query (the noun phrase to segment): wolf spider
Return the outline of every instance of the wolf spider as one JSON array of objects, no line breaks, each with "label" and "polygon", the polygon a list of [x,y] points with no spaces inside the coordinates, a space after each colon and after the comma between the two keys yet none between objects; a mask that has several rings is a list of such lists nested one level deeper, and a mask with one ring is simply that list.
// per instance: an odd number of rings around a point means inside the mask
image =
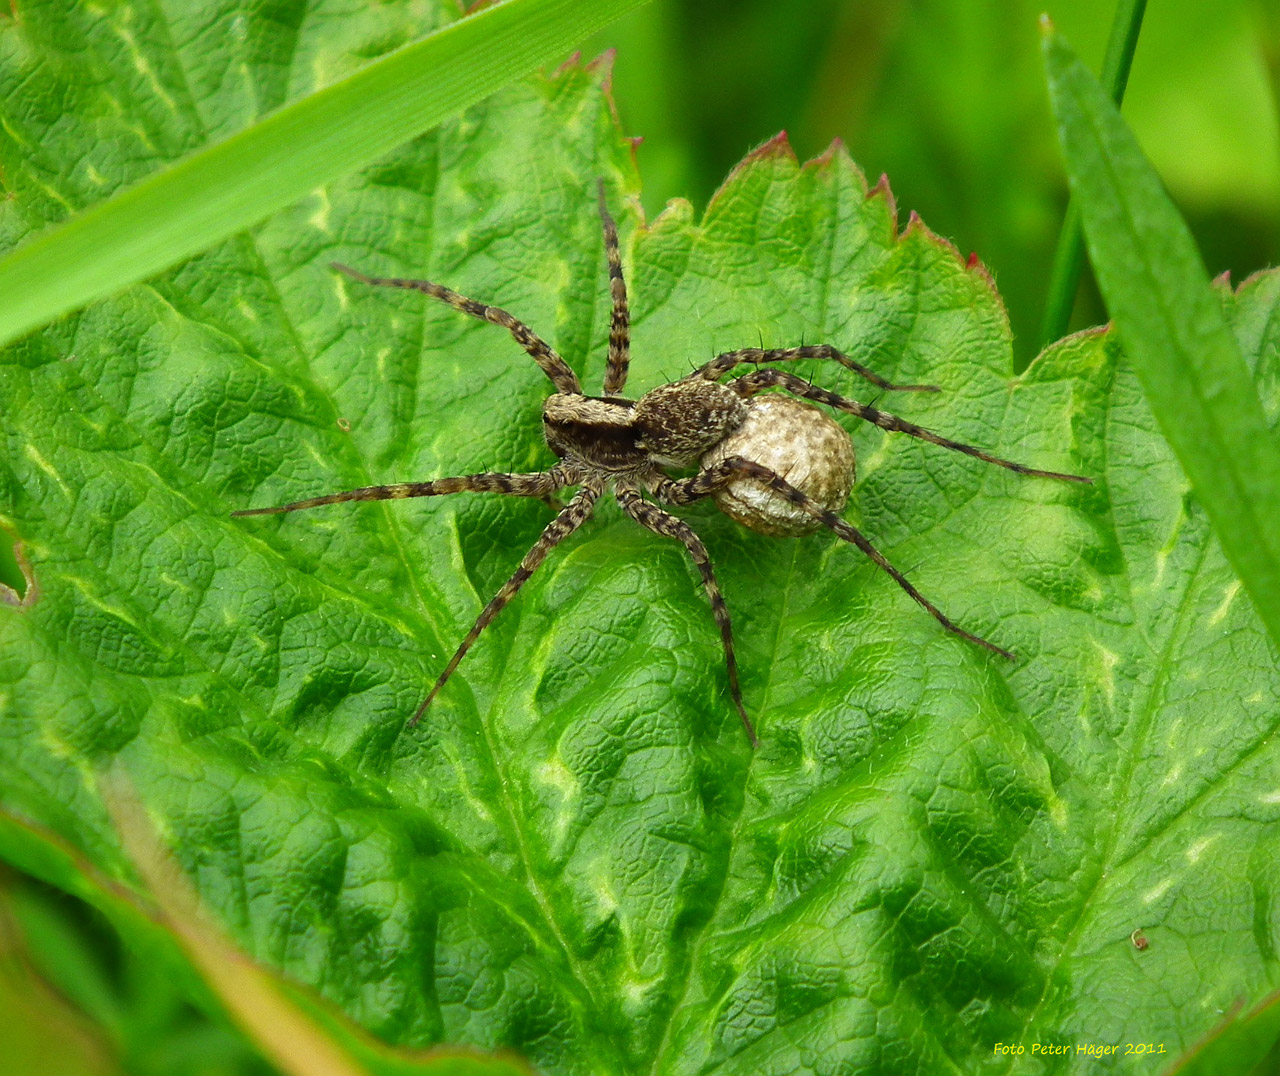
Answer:
[{"label": "wolf spider", "polygon": [[[235,517],[283,513],[346,501],[369,501],[480,492],[544,499],[558,508],[552,496],[565,487],[579,487],[480,614],[408,724],[415,726],[475,641],[558,544],[575,532],[592,514],[596,502],[609,488],[629,517],[652,533],[682,542],[697,567],[722,638],[730,693],[752,747],[759,741],[742,699],[729,615],[704,544],[686,522],[643,497],[645,492],[666,505],[686,505],[711,495],[729,515],[766,534],[799,534],[825,527],[859,548],[947,630],[1008,659],[1010,652],[956,625],[928,600],[856,528],[835,513],[846,503],[853,479],[853,451],[847,432],[811,405],[775,395],[756,397],[770,387],[866,420],[887,431],[900,432],[1028,476],[1089,483],[1084,477],[1034,469],[939,435],[869,405],[847,399],[779,369],[758,369],[720,385],[720,379],[738,367],[812,359],[834,360],[885,391],[938,391],[933,385],[894,385],[829,345],[742,349],[723,353],[685,377],[653,389],[636,400],[622,396],[629,369],[629,312],[616,226],[608,210],[602,181],[598,197],[608,265],[612,312],[602,396],[585,395],[575,371],[544,340],[506,311],[471,300],[440,284],[422,280],[371,277],[337,262],[331,268],[363,284],[418,290],[469,315],[507,329],[555,386],[542,407],[544,437],[559,461],[546,471],[521,474],[487,472],[432,480],[365,487],[271,507],[236,511]],[[766,417],[763,405],[783,401],[792,409]],[[671,477],[666,469],[701,468],[690,477]],[[797,464],[802,475],[795,485],[777,471],[793,476]]]}]

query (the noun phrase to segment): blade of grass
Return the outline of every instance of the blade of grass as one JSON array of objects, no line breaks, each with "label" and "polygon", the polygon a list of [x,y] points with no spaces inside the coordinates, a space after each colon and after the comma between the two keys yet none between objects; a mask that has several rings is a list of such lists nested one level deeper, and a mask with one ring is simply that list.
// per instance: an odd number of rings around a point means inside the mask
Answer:
[{"label": "blade of grass", "polygon": [[323,184],[368,163],[539,66],[565,56],[579,41],[647,0],[508,0],[484,9],[376,61],[346,79],[281,108],[258,123],[166,169],[43,234],[0,261],[0,346],[55,318],[159,272],[253,224]]},{"label": "blade of grass", "polygon": [[1109,96],[1045,19],[1044,51],[1051,98],[1073,194],[1079,204],[1091,261],[1106,305],[1156,418],[1180,462],[1221,543],[1273,639],[1280,645],[1280,460],[1280,448],[1269,429],[1252,380],[1187,227]]},{"label": "blade of grass", "polygon": [[[1078,206],[1073,198],[1068,205],[1056,250],[1040,341],[1041,349],[1066,334],[1082,274],[1085,251]],[[1146,0],[1118,0],[1103,66],[1101,83],[1117,107],[1122,103],[1146,6]]]}]

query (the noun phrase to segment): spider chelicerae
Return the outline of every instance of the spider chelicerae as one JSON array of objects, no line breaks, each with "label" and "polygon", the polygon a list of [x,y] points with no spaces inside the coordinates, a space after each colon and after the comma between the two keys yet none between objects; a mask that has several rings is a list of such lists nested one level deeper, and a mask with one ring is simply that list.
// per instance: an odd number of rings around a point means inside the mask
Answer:
[{"label": "spider chelicerae", "polygon": [[[479,492],[552,500],[559,490],[579,487],[478,617],[408,724],[416,724],[479,636],[555,548],[589,519],[599,498],[611,490],[627,516],[653,533],[682,542],[699,571],[722,639],[730,694],[752,746],[759,741],[742,699],[729,614],[704,544],[687,523],[647,498],[678,507],[711,496],[726,514],[767,535],[798,535],[825,527],[859,548],[947,630],[1010,660],[1010,652],[956,625],[925,597],[856,528],[839,516],[853,485],[854,455],[847,432],[808,400],[1027,476],[1087,483],[1089,478],[1031,468],[939,435],[876,408],[843,397],[778,368],[755,369],[722,385],[721,380],[734,369],[807,359],[836,361],[884,391],[937,392],[933,385],[894,385],[829,345],[743,349],[722,353],[684,378],[656,387],[635,400],[622,396],[629,369],[630,319],[617,233],[601,181],[598,198],[608,264],[612,311],[602,396],[585,395],[576,373],[543,339],[506,311],[469,299],[440,284],[423,280],[371,277],[336,262],[331,267],[364,284],[416,290],[509,331],[550,380],[555,390],[542,404],[544,438],[559,461],[546,471],[518,474],[494,472],[358,488],[276,506],[236,511],[235,516],[277,514],[348,501],[369,501]],[[667,471],[695,468],[696,474],[678,478]],[[791,395],[760,394],[771,387]]]}]

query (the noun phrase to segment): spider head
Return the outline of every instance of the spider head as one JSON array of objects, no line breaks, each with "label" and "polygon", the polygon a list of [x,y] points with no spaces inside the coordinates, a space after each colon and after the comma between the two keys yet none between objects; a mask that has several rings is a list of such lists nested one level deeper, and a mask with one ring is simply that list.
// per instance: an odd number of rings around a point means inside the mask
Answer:
[{"label": "spider head", "polygon": [[656,464],[679,467],[689,465],[740,425],[747,413],[746,403],[734,392],[721,384],[699,378],[689,378],[657,387],[646,394],[635,404],[634,421],[638,436],[637,444]]}]

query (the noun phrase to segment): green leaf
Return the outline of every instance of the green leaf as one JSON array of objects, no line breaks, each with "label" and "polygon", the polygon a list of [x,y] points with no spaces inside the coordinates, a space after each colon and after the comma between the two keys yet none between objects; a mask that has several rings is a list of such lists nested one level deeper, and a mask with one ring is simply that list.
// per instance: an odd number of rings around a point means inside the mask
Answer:
[{"label": "green leaf", "polygon": [[[578,41],[646,0],[506,0],[445,26],[446,13],[400,3],[380,27],[364,19],[379,52],[427,26],[436,31],[346,75],[369,42],[346,38],[351,21],[342,10],[318,10],[304,30],[324,37],[304,44],[312,65],[296,79],[289,63],[298,11],[283,3],[284,27],[265,17],[253,21],[237,4],[179,10],[172,23],[145,6],[120,5],[94,27],[55,6],[34,10],[26,40],[62,58],[87,51],[91,68],[116,68],[107,87],[88,80],[78,122],[100,119],[137,146],[132,155],[115,146],[108,172],[80,163],[73,188],[112,187],[133,172],[138,156],[153,165],[214,138],[227,116],[202,110],[201,80],[224,80],[219,97],[240,119],[256,117],[304,87],[313,91],[75,217],[0,261],[0,343],[172,266],[259,221],[323,184],[363,166],[541,65],[562,58]],[[39,131],[49,118],[20,108],[8,109],[6,137],[40,192],[65,211],[87,204],[41,174],[50,154]],[[234,65],[229,69],[199,63],[189,75],[171,50],[171,33],[230,35]],[[15,34],[10,34],[12,80],[30,75]],[[151,99],[136,128],[123,114],[140,91]]]},{"label": "green leaf", "polygon": [[1190,232],[1107,95],[1057,33],[1048,28],[1044,45],[1050,88],[1073,193],[1078,200],[1099,287],[1141,381],[1149,403],[1273,639],[1280,641],[1280,536],[1274,522],[1280,518],[1280,447],[1271,435],[1250,374],[1222,314]]},{"label": "green leaf", "polygon": [[[23,608],[0,604],[0,807],[71,854],[44,854],[0,827],[0,854],[104,905],[141,889],[106,815],[101,773],[124,770],[203,901],[239,946],[397,1049],[448,1043],[515,1050],[543,1073],[1090,1071],[1077,1046],[1120,1044],[1116,1071],[1152,1072],[1150,1056],[1123,1055],[1123,1043],[1156,1043],[1170,1060],[1210,1031],[1238,997],[1257,1001],[1277,983],[1277,656],[1109,334],[1066,339],[1015,380],[1007,319],[989,278],[915,219],[900,231],[887,187],[871,189],[841,149],[800,167],[782,140],[764,146],[731,174],[701,221],[681,202],[647,225],[636,219],[632,149],[614,126],[603,67],[573,65],[506,90],[381,161],[144,286],[136,286],[0,352],[0,523],[22,538],[40,598]],[[763,743],[752,753],[728,699],[720,643],[696,575],[679,546],[637,529],[610,503],[545,565],[477,644],[418,729],[404,725],[444,661],[550,517],[544,504],[464,495],[233,520],[230,511],[374,482],[546,465],[538,412],[548,383],[506,334],[411,293],[356,287],[327,263],[437,279],[517,313],[597,387],[608,334],[607,277],[592,188],[601,175],[621,223],[634,320],[633,396],[738,345],[832,341],[892,378],[939,384],[940,394],[886,397],[881,407],[1029,464],[1093,476],[1091,488],[1026,479],[936,447],[851,424],[861,475],[848,515],[954,619],[1020,655],[1010,664],[946,634],[855,549],[825,534],[784,541],[747,532],[704,504],[683,513],[707,543],[733,616],[745,696]],[[1219,295],[1274,417],[1280,275]],[[46,183],[110,146],[49,131]],[[168,58],[190,70],[234,67],[207,35]],[[829,363],[803,373],[850,396],[866,388]],[[49,67],[68,101],[85,85],[83,68]],[[303,18],[293,67],[306,70],[319,38]],[[10,226],[41,197],[29,184],[8,205]],[[213,79],[202,106],[230,108]]]}]

